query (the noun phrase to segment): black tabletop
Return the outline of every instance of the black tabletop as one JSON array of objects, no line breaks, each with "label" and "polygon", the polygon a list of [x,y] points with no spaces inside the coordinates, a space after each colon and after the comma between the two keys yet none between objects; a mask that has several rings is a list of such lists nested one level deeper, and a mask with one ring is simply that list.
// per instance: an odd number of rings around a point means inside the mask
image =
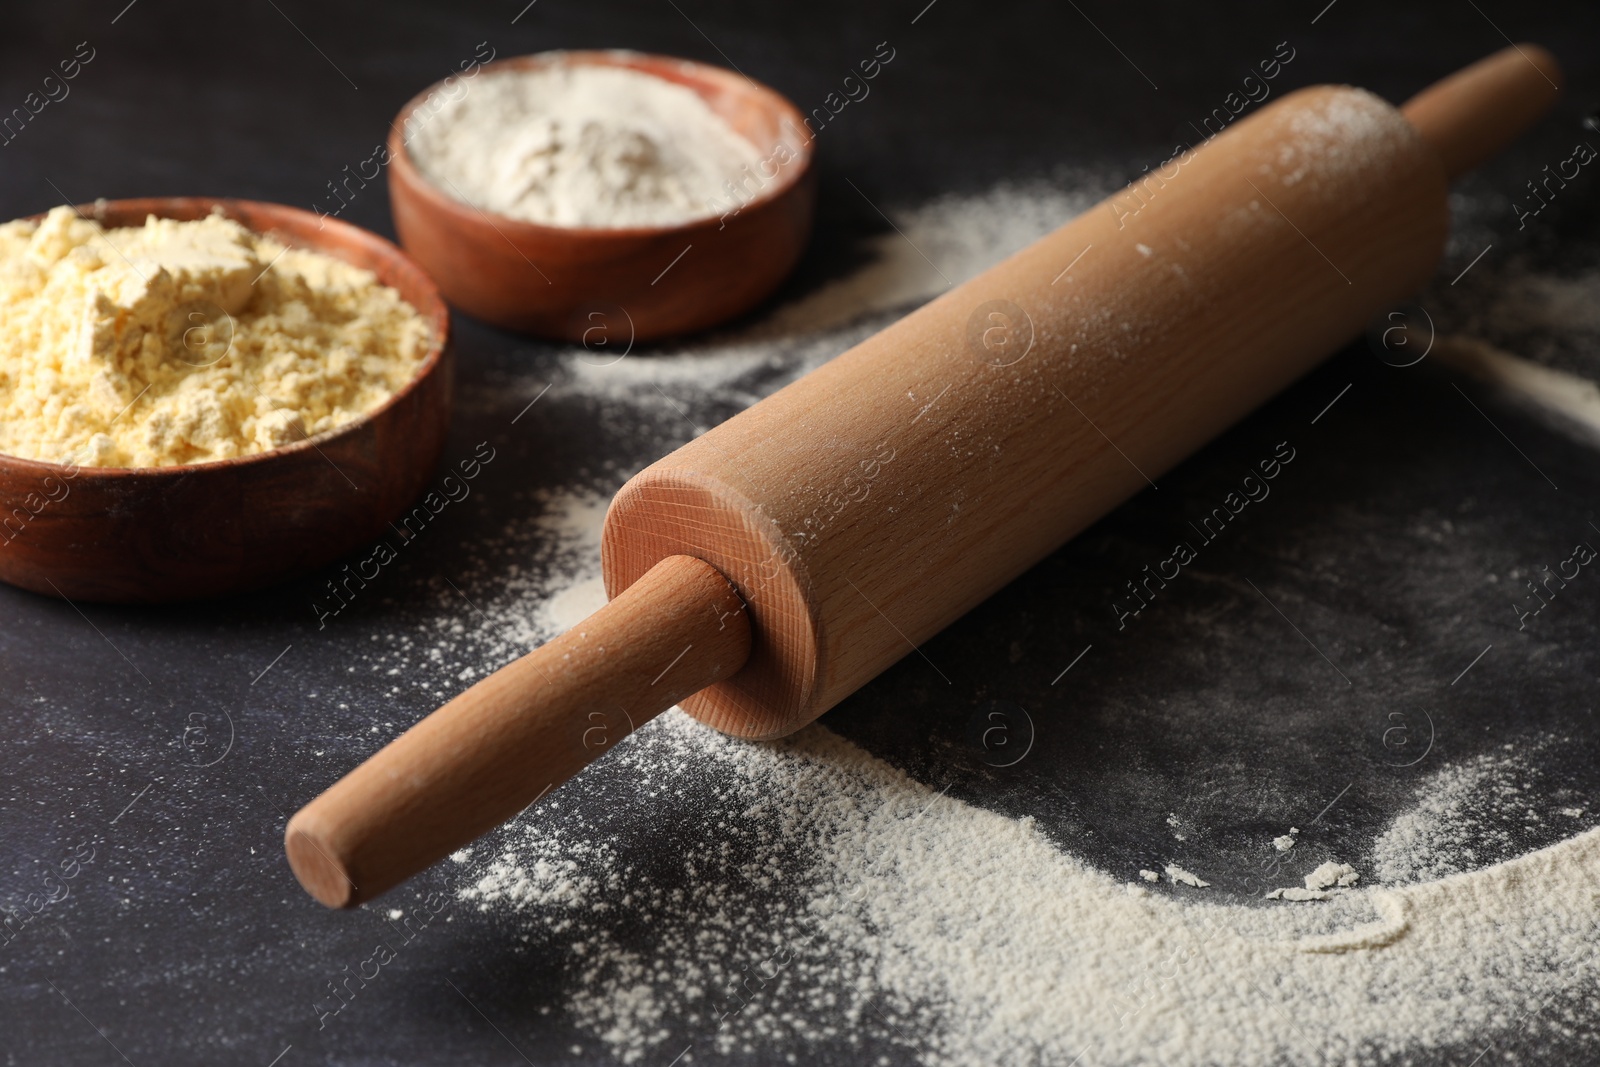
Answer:
[{"label": "black tabletop", "polygon": [[[1591,827],[1600,790],[1599,595],[1580,581],[1532,626],[1519,629],[1520,579],[1599,535],[1595,454],[1569,433],[1430,363],[1397,369],[1356,343],[825,717],[825,725],[932,786],[1007,815],[1032,815],[1052,839],[1117,876],[1177,861],[1238,902],[1256,898],[1249,851],[1291,824],[1358,866],[1428,771],[1509,745],[1533,751],[1547,802],[1586,812],[1564,823],[1507,817],[1477,858],[1490,864]],[[368,954],[390,901],[353,913],[328,913],[300,892],[281,854],[285,818],[362,758],[480,675],[550,634],[537,618],[494,630],[478,605],[558,590],[574,563],[533,518],[578,492],[603,501],[632,471],[786,381],[811,357],[799,334],[792,353],[679,397],[683,414],[573,387],[574,353],[456,317],[460,399],[445,461],[490,442],[498,457],[375,588],[323,626],[312,609],[336,567],[247,598],[159,609],[71,605],[0,587],[0,903],[14,909],[74,856],[76,877],[0,948],[0,1052],[14,1064],[414,1063],[607,1062],[607,1050],[562,1012],[559,944],[532,961],[510,949],[527,921],[452,903],[469,870],[447,864],[397,891],[395,906],[449,911],[334,1027],[311,1007],[329,978]],[[809,108],[884,40],[894,62],[820,137],[820,213],[813,247],[774,304],[800,298],[860,267],[895,211],[1012,182],[1109,189],[1170,152],[1191,122],[1285,40],[1296,52],[1283,83],[1352,82],[1395,100],[1516,38],[1545,42],[1567,67],[1570,91],[1551,119],[1461,185],[1455,237],[1439,280],[1419,298],[1445,332],[1466,330],[1513,269],[1572,275],[1600,264],[1592,173],[1520,227],[1514,201],[1546,163],[1568,158],[1600,96],[1600,12],[1587,3],[1393,5],[1360,0],[1192,5],[903,3],[751,5],[693,0],[579,4],[564,0],[367,5],[260,0],[238,5],[99,0],[10,5],[0,35],[0,115],[22,104],[68,58],[79,73],[0,143],[0,218],[101,198],[211,193],[311,207],[346,167],[369,158],[401,103],[489,43],[499,56],[571,47],[629,47],[733,65]],[[1269,506],[1251,510],[1130,627],[1108,609],[1132,577],[1282,441],[1296,453]],[[997,701],[1028,711],[1034,749],[1012,767],[982,765],[966,742],[972,717]],[[555,825],[595,804],[694,832],[692,804],[655,809],[602,761]],[[1483,1062],[1574,1062],[1596,1037],[1583,1031],[1499,1044]],[[793,1048],[799,1062],[918,1062],[915,1041]],[[1548,336],[1525,355],[1600,378],[1596,353]],[[372,182],[342,217],[392,236],[386,191]],[[1482,1045],[1467,1033],[1423,1062],[1466,1062]],[[1396,711],[1416,748],[1396,748]],[[1188,830],[1179,840],[1166,821],[1181,810]],[[1459,286],[1450,279],[1490,245]]]}]

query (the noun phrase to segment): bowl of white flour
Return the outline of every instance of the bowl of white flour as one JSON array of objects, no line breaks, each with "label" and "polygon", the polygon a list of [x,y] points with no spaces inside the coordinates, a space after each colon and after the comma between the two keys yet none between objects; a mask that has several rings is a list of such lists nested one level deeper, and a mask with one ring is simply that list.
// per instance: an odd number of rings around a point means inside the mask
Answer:
[{"label": "bowl of white flour", "polygon": [[811,129],[799,111],[780,94],[731,71],[687,60],[625,51],[546,52],[475,65],[417,95],[397,115],[387,147],[390,191],[397,231],[405,248],[430,272],[453,305],[496,326],[618,351],[635,341],[701,330],[744,312],[769,295],[792,269],[809,237],[815,198]]}]

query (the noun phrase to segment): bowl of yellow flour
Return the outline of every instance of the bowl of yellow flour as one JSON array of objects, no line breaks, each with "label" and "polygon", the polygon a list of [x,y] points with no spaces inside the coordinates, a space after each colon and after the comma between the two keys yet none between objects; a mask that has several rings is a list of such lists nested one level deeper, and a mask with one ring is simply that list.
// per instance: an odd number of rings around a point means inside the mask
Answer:
[{"label": "bowl of yellow flour", "polygon": [[377,536],[422,494],[443,446],[451,393],[447,311],[431,280],[393,244],[353,226],[281,205],[206,198],[109,201],[0,224],[0,579],[51,595],[106,601],[164,601],[239,592],[327,563]]}]

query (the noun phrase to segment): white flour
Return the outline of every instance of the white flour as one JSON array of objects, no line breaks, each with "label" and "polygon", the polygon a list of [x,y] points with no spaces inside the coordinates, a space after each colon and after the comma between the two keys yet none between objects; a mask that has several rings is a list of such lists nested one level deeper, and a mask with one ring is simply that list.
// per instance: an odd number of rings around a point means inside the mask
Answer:
[{"label": "white flour", "polygon": [[1498,330],[1531,330],[1548,334],[1553,331],[1560,337],[1569,338],[1575,333],[1586,334],[1591,342],[1600,332],[1600,302],[1595,297],[1600,291],[1600,270],[1588,270],[1567,277],[1529,273],[1509,278],[1486,313],[1487,321]]},{"label": "white flour", "polygon": [[484,210],[551,226],[602,228],[668,226],[723,212],[727,183],[759,162],[759,153],[692,90],[661,78],[618,67],[560,63],[528,71],[492,70],[467,83],[467,91],[414,129],[408,148],[423,174],[446,193]]},{"label": "white flour", "polygon": [[1268,899],[1277,899],[1295,901],[1318,901],[1331,899],[1335,892],[1351,887],[1359,880],[1359,874],[1347,864],[1329,861],[1322,864],[1305,877],[1303,887],[1289,887],[1272,890],[1267,895]]},{"label": "white flour", "polygon": [[[1550,743],[1549,737],[1520,748],[1513,746],[1462,761],[1434,774],[1418,792],[1413,811],[1397,819],[1376,842],[1373,854],[1378,878],[1385,883],[1402,884],[1426,881],[1500,862],[1524,851],[1522,837],[1549,838],[1546,822],[1575,818],[1559,803],[1573,794],[1561,782],[1553,782],[1541,766],[1540,754]],[[1565,822],[1557,822],[1559,832],[1568,832]]]},{"label": "white flour", "polygon": [[[497,854],[458,855],[463,900],[514,917],[526,945],[561,963],[566,1012],[610,1056],[626,1064],[687,1064],[739,1053],[759,1062],[869,1061],[892,1052],[932,1064],[1169,1064],[1380,1063],[1416,1059],[1466,1040],[1506,1048],[1588,1016],[1581,992],[1594,981],[1600,830],[1518,857],[1509,822],[1528,819],[1527,768],[1511,754],[1448,766],[1419,784],[1416,801],[1379,836],[1368,878],[1338,865],[1315,873],[1319,904],[1231,903],[1215,889],[1163,894],[1147,869],[1130,886],[1064,852],[1033,825],[957,801],[921,784],[819,726],[768,745],[728,740],[673,710],[617,746],[606,773],[573,783],[593,796],[612,778],[639,790],[578,810],[554,793],[511,825]],[[888,234],[872,264],[749,325],[687,347],[600,367],[574,349],[546,399],[581,399],[622,430],[689,437],[704,405],[747,403],[843,349],[904,309],[983,269],[1095,199],[1031,187],[939,202],[895,219],[908,239]],[[452,565],[451,578],[475,604],[467,627],[430,621],[376,654],[374,668],[434,663],[443,694],[560,631],[600,603],[597,540],[605,500],[629,471],[609,471],[592,484],[527,498],[528,519]],[[500,388],[466,396],[469,406],[516,411],[550,382],[522,381],[520,402]],[[460,619],[460,594],[440,583],[438,618]],[[1563,793],[1551,818],[1577,819],[1583,798]],[[1294,831],[1261,847],[1276,852],[1294,847]],[[669,834],[671,849],[643,847]]]},{"label": "white flour", "polygon": [[[1471,1037],[1526,1036],[1583,1017],[1585,1006],[1561,996],[1600,975],[1591,948],[1599,916],[1600,830],[1491,867],[1478,864],[1471,844],[1486,837],[1508,856],[1513,843],[1493,829],[1498,804],[1525,796],[1511,771],[1526,765],[1510,753],[1443,769],[1418,787],[1416,806],[1394,820],[1377,844],[1379,885],[1360,890],[1352,867],[1329,861],[1284,898],[1321,901],[1314,910],[1193,903],[1124,884],[1062,852],[1026,819],[1015,820],[942,796],[819,726],[776,744],[732,741],[673,711],[643,728],[608,758],[622,778],[647,782],[651,804],[701,796],[706,781],[715,783],[713,803],[697,809],[668,869],[636,867],[640,836],[655,833],[630,807],[592,821],[560,806],[559,793],[520,818],[503,853],[473,867],[460,897],[485,908],[525,913],[530,939],[574,938],[564,980],[569,1014],[623,1064],[665,1062],[681,1052],[777,1056],[793,1049],[902,1045],[927,1064],[998,1064],[1129,1063],[1266,1065],[1282,1061],[1377,1063]],[[553,498],[542,526],[563,559],[596,559],[600,512],[592,495]],[[601,603],[594,571],[577,567],[578,580],[549,600],[537,628],[555,633]],[[648,930],[645,951],[615,935],[624,914],[632,930]],[[1178,867],[1168,877],[1194,886]]]},{"label": "white flour", "polygon": [[[1014,820],[941,796],[818,726],[777,745],[731,741],[671,711],[614,752],[624,774],[649,777],[659,798],[714,780],[719,799],[700,814],[706,832],[684,836],[676,870],[639,871],[611,841],[619,822],[550,824],[555,815],[543,804],[520,822],[512,843],[461,895],[484,906],[526,910],[530,930],[575,929],[581,946],[565,979],[571,1013],[623,1063],[669,1060],[683,1049],[665,1038],[681,1031],[702,1051],[764,1053],[862,1035],[909,1047],[932,1064],[1064,1064],[1087,1052],[1086,1062],[1180,1064],[1375,1061],[1449,1043],[1466,1033],[1487,1041],[1542,1005],[1537,1025],[1560,1025],[1568,1011],[1554,995],[1593,980],[1600,830],[1497,866],[1417,886],[1346,891],[1316,911],[1183,903],[1128,888],[1055,848],[1028,820]],[[648,934],[649,951],[623,950],[611,933],[622,909]]]},{"label": "white flour", "polygon": [[1473,279],[1476,287],[1456,294],[1440,282],[1424,297],[1441,331],[1430,348],[1429,357],[1491,384],[1556,428],[1591,446],[1600,443],[1600,368],[1595,359],[1600,350],[1600,268],[1557,273],[1531,271],[1515,263]]},{"label": "white flour", "polygon": [[[1474,337],[1446,335],[1437,338],[1429,354],[1436,360],[1497,387],[1523,406],[1561,430],[1573,434],[1590,445],[1600,442],[1600,387],[1593,378],[1542,364],[1520,352],[1512,353]],[[1592,298],[1600,304],[1600,285],[1596,285]]]},{"label": "white flour", "polygon": [[1210,883],[1174,864],[1167,864],[1164,869],[1166,874],[1173,884],[1180,884],[1195,888],[1210,888]]}]

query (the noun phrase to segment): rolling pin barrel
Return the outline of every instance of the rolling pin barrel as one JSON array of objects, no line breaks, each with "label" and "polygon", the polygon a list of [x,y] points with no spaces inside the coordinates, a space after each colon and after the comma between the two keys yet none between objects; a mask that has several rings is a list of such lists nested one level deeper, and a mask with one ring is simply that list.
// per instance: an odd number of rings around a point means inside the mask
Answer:
[{"label": "rolling pin barrel", "polygon": [[1517,44],[1420,93],[1403,113],[1363,89],[1326,86],[1297,91],[1230,127],[1025,249],[645,469],[621,489],[608,512],[602,547],[607,591],[617,594],[666,554],[691,553],[719,567],[748,602],[758,641],[744,670],[683,702],[686,710],[719,730],[747,737],[781,736],[811,721],[1359,334],[1372,315],[1421,289],[1436,269],[1448,237],[1447,180],[1507,144],[1553,103],[1560,68],[1543,48]]},{"label": "rolling pin barrel", "polygon": [[704,722],[739,737],[776,737],[810,722],[1356,336],[1372,315],[1423,287],[1445,249],[1447,179],[1506,144],[1550,104],[1560,71],[1544,50],[1523,44],[1484,61],[1423,92],[1401,112],[1361,89],[1322,86],[1292,93],[1151,173],[1070,223],[643,470],[621,489],[606,515],[601,554],[611,603],[586,622],[475,686],[399,738],[291,819],[285,843],[297,877],[323,903],[347,906],[367,900],[510,816],[607,749],[583,740],[619,706],[635,727],[675,701]]},{"label": "rolling pin barrel", "polygon": [[1263,402],[1363,329],[1373,312],[1418,291],[1437,268],[1448,232],[1445,175],[1426,143],[1397,110],[1364,90],[1319,86],[1291,94],[642,471],[621,489],[607,515],[602,550],[608,591],[617,594],[666,554],[691,553],[718,567],[748,601],[758,642],[744,670],[685,701],[684,708],[719,730],[748,737],[781,736],[818,716]]}]

